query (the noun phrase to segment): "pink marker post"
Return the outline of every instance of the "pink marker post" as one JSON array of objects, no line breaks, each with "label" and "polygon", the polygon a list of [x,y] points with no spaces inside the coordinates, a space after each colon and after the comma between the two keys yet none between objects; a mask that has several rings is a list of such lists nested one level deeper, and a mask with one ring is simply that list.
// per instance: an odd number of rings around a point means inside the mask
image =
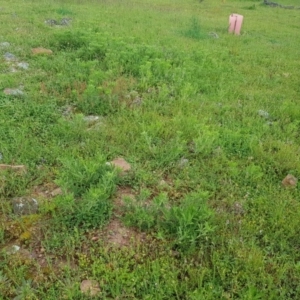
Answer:
[{"label": "pink marker post", "polygon": [[233,33],[233,31],[236,35],[240,35],[241,27],[242,27],[243,17],[242,15],[235,14],[231,14],[229,17],[229,33]]}]

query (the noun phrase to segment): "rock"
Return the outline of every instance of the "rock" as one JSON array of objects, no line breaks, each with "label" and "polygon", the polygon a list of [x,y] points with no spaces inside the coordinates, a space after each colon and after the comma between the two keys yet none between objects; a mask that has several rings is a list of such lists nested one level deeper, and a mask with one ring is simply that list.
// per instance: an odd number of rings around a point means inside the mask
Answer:
[{"label": "rock", "polygon": [[289,174],[282,180],[282,184],[284,187],[288,187],[292,188],[296,187],[298,179],[292,175],[290,174]]},{"label": "rock", "polygon": [[36,199],[28,197],[20,197],[12,199],[12,202],[14,214],[21,215],[28,215],[37,213],[38,209],[38,203]]},{"label": "rock", "polygon": [[95,296],[101,292],[100,287],[98,282],[94,280],[83,280],[80,285],[80,289],[82,293],[91,296]]},{"label": "rock", "polygon": [[53,198],[54,197],[62,194],[63,193],[61,189],[62,188],[57,188],[53,190],[50,194]]},{"label": "rock", "polygon": [[8,254],[13,254],[17,253],[20,249],[20,246],[16,245],[13,245],[7,249],[6,252]]},{"label": "rock", "polygon": [[134,99],[133,100],[131,104],[131,106],[138,107],[142,105],[142,101],[143,101],[141,97],[138,96]]},{"label": "rock", "polygon": [[16,56],[14,54],[7,52],[4,54],[4,59],[7,61],[13,61],[17,60]]},{"label": "rock", "polygon": [[90,116],[86,116],[83,118],[85,122],[86,121],[88,123],[94,123],[100,120],[100,117],[95,115],[88,115]]},{"label": "rock", "polygon": [[44,21],[45,24],[51,26],[57,26],[61,25],[62,26],[66,26],[70,25],[70,24],[72,20],[71,18],[62,18],[60,22],[54,19],[48,19]]},{"label": "rock", "polygon": [[215,32],[210,32],[209,35],[210,36],[216,39],[220,38],[219,37],[219,35]]},{"label": "rock", "polygon": [[47,21],[46,19],[44,23],[51,26],[58,25],[59,25],[59,22],[54,19],[47,19]]},{"label": "rock", "polygon": [[67,18],[63,18],[60,23],[60,25],[65,26],[71,25],[70,24],[72,20],[73,19]]},{"label": "rock", "polygon": [[189,160],[183,157],[179,160],[178,165],[178,167],[182,169],[186,167],[188,165],[189,161]]},{"label": "rock", "polygon": [[53,53],[53,51],[52,50],[41,47],[36,47],[38,48],[33,48],[32,51],[33,55],[40,55],[44,54],[49,55]]},{"label": "rock", "polygon": [[12,165],[4,164],[0,164],[0,171],[9,170],[11,170],[15,171],[19,173],[25,173],[26,171],[26,166],[24,165]]},{"label": "rock", "polygon": [[23,69],[26,70],[29,68],[29,64],[25,62],[21,62],[17,64],[18,67]]},{"label": "rock", "polygon": [[18,89],[7,88],[3,90],[4,94],[12,96],[23,96],[24,94],[24,92],[22,90]]},{"label": "rock", "polygon": [[121,170],[123,175],[127,172],[131,170],[131,166],[127,161],[122,158],[117,158],[112,161],[108,163],[110,165]]},{"label": "rock", "polygon": [[18,70],[14,67],[10,67],[9,70],[9,72],[14,73],[18,72]]},{"label": "rock", "polygon": [[0,48],[3,49],[4,48],[8,48],[10,45],[10,43],[8,42],[1,42],[0,44]]},{"label": "rock", "polygon": [[269,113],[263,110],[258,110],[258,114],[259,116],[264,118],[267,119],[269,118]]}]

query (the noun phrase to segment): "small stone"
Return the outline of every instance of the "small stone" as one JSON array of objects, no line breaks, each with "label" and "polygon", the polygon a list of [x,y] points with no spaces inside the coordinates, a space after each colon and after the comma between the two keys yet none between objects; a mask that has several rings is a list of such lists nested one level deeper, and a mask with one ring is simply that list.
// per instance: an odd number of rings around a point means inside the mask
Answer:
[{"label": "small stone", "polygon": [[4,59],[7,61],[13,61],[17,60],[16,56],[14,54],[7,52],[4,54]]},{"label": "small stone", "polygon": [[95,296],[101,292],[100,287],[98,282],[94,280],[83,280],[80,285],[80,289],[82,293],[91,296]]},{"label": "small stone", "polygon": [[40,250],[40,253],[44,253],[45,252],[45,248],[42,247]]},{"label": "small stone", "polygon": [[9,68],[9,72],[14,73],[18,72],[18,70],[14,67],[13,66]]},{"label": "small stone", "polygon": [[258,114],[259,116],[264,118],[267,119],[269,118],[269,113],[263,110],[258,110]]},{"label": "small stone", "polygon": [[60,23],[60,25],[65,26],[66,26],[70,25],[71,21],[71,19],[69,18],[63,18]]},{"label": "small stone", "polygon": [[20,173],[26,173],[26,166],[24,165],[12,165],[4,164],[0,164],[0,171],[8,170],[12,170],[17,172]]},{"label": "small stone", "polygon": [[127,161],[122,158],[118,158],[114,159],[114,160],[110,162],[110,166],[111,165],[119,169],[121,169],[123,174],[131,170],[131,166]]},{"label": "small stone", "polygon": [[17,64],[18,67],[23,69],[26,70],[29,68],[29,64],[25,62],[21,62]]},{"label": "small stone", "polygon": [[0,48],[8,48],[10,45],[10,43],[8,42],[1,42],[0,44]]},{"label": "small stone", "polygon": [[22,90],[18,89],[7,88],[3,90],[4,94],[12,96],[23,96],[24,94],[24,92]]},{"label": "small stone", "polygon": [[282,180],[282,184],[284,187],[288,187],[292,188],[296,187],[298,179],[292,175],[290,174],[289,174]]},{"label": "small stone", "polygon": [[53,198],[54,197],[62,194],[63,193],[61,189],[62,188],[57,188],[53,190],[50,194]]},{"label": "small stone", "polygon": [[11,248],[6,252],[9,254],[13,254],[17,253],[20,249],[20,246],[16,245],[15,245],[11,246]]},{"label": "small stone", "polygon": [[59,24],[58,21],[57,21],[54,19],[47,19],[47,21],[46,19],[44,23],[51,26],[58,25]]},{"label": "small stone", "polygon": [[219,35],[215,32],[210,32],[209,35],[210,36],[216,39],[220,38],[219,37]]},{"label": "small stone", "polygon": [[186,167],[189,162],[189,160],[183,157],[183,159],[182,157],[178,163],[178,167],[182,169]]},{"label": "small stone", "polygon": [[14,214],[21,215],[28,215],[37,213],[38,209],[38,203],[36,199],[32,198],[23,197],[20,197],[12,199],[12,202]]},{"label": "small stone", "polygon": [[33,54],[36,55],[40,55],[44,54],[49,55],[53,53],[53,51],[52,50],[41,47],[36,47],[38,48],[33,48],[32,51]]},{"label": "small stone", "polygon": [[132,101],[131,105],[135,107],[138,107],[142,105],[142,98],[138,96]]},{"label": "small stone", "polygon": [[86,116],[83,118],[85,122],[86,121],[88,123],[93,123],[97,122],[100,118],[101,117],[94,115],[96,116],[92,115],[88,115],[90,116]]}]

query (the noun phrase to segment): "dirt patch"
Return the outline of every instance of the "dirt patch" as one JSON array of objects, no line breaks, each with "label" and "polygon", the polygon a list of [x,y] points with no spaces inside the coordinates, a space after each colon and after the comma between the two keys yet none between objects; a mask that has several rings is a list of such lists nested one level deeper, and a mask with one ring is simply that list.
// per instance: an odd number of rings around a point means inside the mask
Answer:
[{"label": "dirt patch", "polygon": [[134,228],[125,226],[120,219],[123,214],[122,208],[126,205],[124,198],[129,198],[135,201],[136,196],[130,187],[119,187],[115,196],[114,200],[114,204],[113,215],[110,221],[107,226],[103,229],[101,233],[95,232],[92,238],[93,241],[102,240],[107,246],[120,247],[128,247],[132,244],[140,243],[143,242],[146,237],[146,234],[141,232]]}]

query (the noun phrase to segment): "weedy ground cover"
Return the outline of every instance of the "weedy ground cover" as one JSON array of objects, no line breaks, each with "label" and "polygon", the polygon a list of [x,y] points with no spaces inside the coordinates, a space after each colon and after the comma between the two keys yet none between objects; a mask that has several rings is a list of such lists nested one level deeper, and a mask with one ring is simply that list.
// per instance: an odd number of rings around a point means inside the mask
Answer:
[{"label": "weedy ground cover", "polygon": [[[114,1],[0,1],[1,30],[0,37],[0,164],[25,165],[25,173],[9,169],[0,169],[0,299],[91,299],[79,289],[82,280],[96,280],[99,286],[95,298],[102,299],[298,299],[300,271],[299,240],[300,217],[299,186],[292,184],[289,188],[281,183],[288,173],[297,178],[300,174],[299,37],[300,10],[268,7],[260,1],[198,1],[194,0]],[[38,200],[39,210],[22,216],[15,213],[12,202],[17,197],[31,197]],[[232,13],[244,14],[244,21],[241,36],[227,34],[228,17]],[[131,164],[131,170],[124,174],[107,163],[117,157],[122,157]],[[51,49],[52,54],[33,55],[32,49],[39,47]],[[296,1],[281,0],[282,5],[297,5]]]}]

